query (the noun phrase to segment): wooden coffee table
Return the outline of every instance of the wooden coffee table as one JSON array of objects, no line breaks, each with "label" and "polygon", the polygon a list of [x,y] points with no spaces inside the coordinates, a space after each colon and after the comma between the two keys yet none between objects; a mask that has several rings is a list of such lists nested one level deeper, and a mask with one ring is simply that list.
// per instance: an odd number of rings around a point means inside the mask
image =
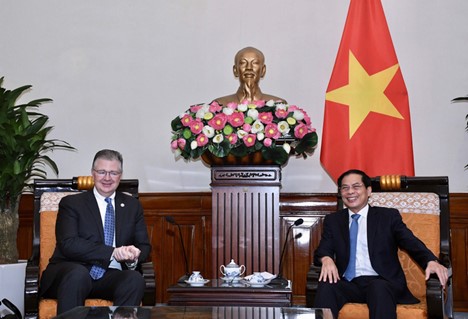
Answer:
[{"label": "wooden coffee table", "polygon": [[253,288],[241,281],[231,283],[218,279],[213,279],[202,287],[194,287],[184,283],[179,283],[171,286],[166,290],[170,295],[168,305],[175,306],[246,306],[269,307],[290,307],[292,304],[292,292],[291,288],[283,286],[267,285],[263,287]]}]

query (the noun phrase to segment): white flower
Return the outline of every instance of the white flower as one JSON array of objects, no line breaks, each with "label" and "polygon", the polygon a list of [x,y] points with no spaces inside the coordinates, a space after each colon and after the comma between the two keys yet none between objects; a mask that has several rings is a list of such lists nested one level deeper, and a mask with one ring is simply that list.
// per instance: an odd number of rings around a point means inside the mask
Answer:
[{"label": "white flower", "polygon": [[285,150],[287,154],[289,154],[291,150],[291,147],[289,143],[284,143],[282,146],[284,150]]},{"label": "white flower", "polygon": [[297,120],[300,121],[304,119],[304,114],[303,112],[299,110],[295,110],[293,113],[293,117]]},{"label": "white flower", "polygon": [[249,134],[245,131],[241,129],[237,131],[237,134],[238,138],[242,138],[241,139],[245,136]]},{"label": "white flower", "polygon": [[212,126],[206,125],[205,125],[202,130],[202,131],[208,138],[212,138],[214,136],[215,132],[214,128],[210,127]]},{"label": "white flower", "polygon": [[251,132],[255,134],[256,133],[265,131],[264,130],[264,125],[260,120],[256,120],[252,125]]},{"label": "white flower", "polygon": [[267,106],[271,107],[275,105],[275,104],[274,100],[270,100],[266,102],[266,106]]},{"label": "white flower", "polygon": [[278,103],[275,108],[276,110],[280,109],[283,110],[287,110],[288,106],[286,104],[282,103]]},{"label": "white flower", "polygon": [[206,113],[206,111],[202,108],[200,109],[196,112],[195,117],[198,118],[203,119]]},{"label": "white flower", "polygon": [[241,112],[245,112],[247,110],[248,106],[247,104],[238,104],[237,109]]},{"label": "white flower", "polygon": [[263,132],[259,132],[258,134],[257,132],[257,140],[262,141],[265,137],[264,133]]},{"label": "white flower", "polygon": [[220,143],[224,140],[223,134],[217,134],[213,139],[213,143],[219,144]]},{"label": "white flower", "polygon": [[228,107],[226,107],[222,109],[222,112],[227,115],[231,115],[234,111],[235,110]]},{"label": "white flower", "polygon": [[285,121],[280,121],[277,126],[278,127],[278,131],[282,133],[284,135],[289,133],[290,129],[290,128],[289,124]]},{"label": "white flower", "polygon": [[193,140],[190,145],[191,149],[194,150],[198,147],[197,141],[195,140]]},{"label": "white flower", "polygon": [[179,158],[180,157],[182,152],[181,151],[178,147],[177,149],[175,149],[173,150],[174,156],[175,158]]},{"label": "white flower", "polygon": [[254,109],[249,109],[248,113],[247,111],[247,116],[248,116],[255,120],[258,118],[258,114],[259,114],[258,110]]}]

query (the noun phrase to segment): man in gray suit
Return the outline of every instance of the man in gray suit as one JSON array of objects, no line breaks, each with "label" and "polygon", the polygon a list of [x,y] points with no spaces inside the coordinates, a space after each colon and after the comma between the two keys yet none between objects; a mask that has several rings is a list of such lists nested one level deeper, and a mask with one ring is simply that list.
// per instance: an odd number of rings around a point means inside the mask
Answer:
[{"label": "man in gray suit", "polygon": [[139,271],[131,271],[148,258],[151,248],[140,202],[131,196],[116,191],[123,173],[123,159],[119,152],[111,150],[101,150],[95,154],[92,166],[92,175],[94,179],[94,190],[64,197],[60,202],[56,225],[56,248],[41,278],[40,292],[43,297],[57,299],[58,303],[57,313],[59,314],[78,306],[83,306],[86,298],[98,298],[112,300],[115,306],[138,306],[143,298],[145,286],[144,279]]},{"label": "man in gray suit", "polygon": [[[389,208],[368,206],[368,200],[372,191],[370,177],[360,170],[349,170],[341,175],[338,180],[339,193],[346,208],[335,213],[326,216],[324,221],[322,237],[314,256],[314,264],[322,267],[314,307],[321,308],[330,308],[335,318],[344,304],[349,302],[368,303],[370,319],[396,319],[396,303],[409,304],[419,302],[408,289],[405,276],[398,258],[398,247],[406,250],[409,254],[425,271],[426,281],[433,272],[439,277],[441,285],[445,286],[448,279],[448,272],[446,268],[438,263],[437,258],[405,225],[398,210]],[[352,237],[353,231],[357,236]]]}]

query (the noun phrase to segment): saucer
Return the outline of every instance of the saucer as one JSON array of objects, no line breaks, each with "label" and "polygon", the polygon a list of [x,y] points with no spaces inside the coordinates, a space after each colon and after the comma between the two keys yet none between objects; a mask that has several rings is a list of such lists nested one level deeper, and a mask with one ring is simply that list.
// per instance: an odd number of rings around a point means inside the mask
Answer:
[{"label": "saucer", "polygon": [[185,281],[186,283],[194,287],[200,287],[204,285],[210,281],[211,280],[205,279],[202,281],[192,281],[194,282],[186,280]]},{"label": "saucer", "polygon": [[233,277],[235,278],[227,277],[221,277],[222,280],[228,282],[237,282],[243,279],[243,277]]}]

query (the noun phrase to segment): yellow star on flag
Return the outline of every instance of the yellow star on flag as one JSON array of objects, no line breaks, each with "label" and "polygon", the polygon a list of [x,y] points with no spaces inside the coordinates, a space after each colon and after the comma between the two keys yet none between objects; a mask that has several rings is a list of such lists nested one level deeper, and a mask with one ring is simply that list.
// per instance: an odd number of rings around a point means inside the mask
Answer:
[{"label": "yellow star on flag", "polygon": [[386,69],[371,75],[370,76],[351,51],[349,51],[349,84],[326,93],[326,100],[350,106],[349,107],[349,139],[353,136],[370,112],[374,112],[393,117],[403,119],[403,117],[387,97],[384,92],[387,87],[395,75],[399,67],[398,63]]}]

